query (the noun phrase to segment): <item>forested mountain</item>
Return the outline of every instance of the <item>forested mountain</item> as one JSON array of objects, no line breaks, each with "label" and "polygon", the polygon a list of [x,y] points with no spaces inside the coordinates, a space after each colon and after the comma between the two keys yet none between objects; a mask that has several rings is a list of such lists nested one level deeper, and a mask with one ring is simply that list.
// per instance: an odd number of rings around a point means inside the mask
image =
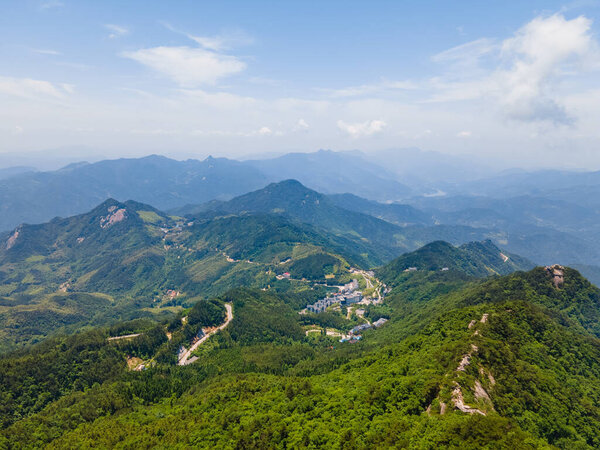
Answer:
[{"label": "forested mountain", "polygon": [[[186,311],[187,323],[178,319],[155,327],[152,322],[123,324],[70,337],[60,337],[0,359],[2,438],[3,446],[45,446],[56,448],[90,446],[170,446],[267,448],[276,446],[329,448],[404,447],[595,448],[600,444],[600,343],[597,320],[600,309],[600,291],[569,267],[540,268],[489,279],[473,276],[496,250],[488,242],[457,248],[437,243],[410,256],[428,262],[417,272],[401,272],[390,282],[391,293],[382,305],[370,305],[365,313],[369,318],[386,317],[390,320],[381,328],[364,332],[362,341],[337,344],[331,337],[303,334],[304,317],[292,311],[299,306],[294,295],[237,289]],[[189,366],[177,367],[169,357],[184,336],[195,333],[193,325],[223,321],[222,304],[232,305],[233,322],[209,340],[200,353],[202,357]],[[126,363],[151,357],[154,364],[140,372],[128,370]],[[107,341],[107,337],[136,331],[143,334],[129,341]],[[437,261],[456,262],[453,270],[439,271]],[[31,393],[34,388],[41,395],[36,402]],[[65,374],[60,378],[47,375],[58,372]]]},{"label": "forested mountain", "polygon": [[[206,218],[189,221],[167,215],[149,206],[130,201],[123,203],[110,199],[86,214],[37,225],[23,225],[3,235],[0,245],[0,317],[2,350],[37,340],[63,327],[71,330],[88,323],[101,324],[119,319],[170,315],[178,305],[187,305],[237,286],[271,287],[285,291],[292,288],[289,280],[280,281],[275,277],[287,271],[300,274],[310,273],[312,281],[323,281],[326,274],[334,282],[347,276],[349,265],[366,268],[381,261],[376,248],[368,244],[340,237],[281,216],[263,214]],[[308,282],[296,281],[294,289],[306,289]]]},{"label": "forested mountain", "polygon": [[[401,246],[394,236],[401,230],[397,226],[369,215],[348,210],[338,207],[327,196],[307,188],[295,180],[287,180],[277,183],[273,183],[262,189],[242,195],[226,202],[214,201],[201,206],[201,210],[222,214],[264,213],[277,214],[292,218],[346,237],[363,238],[375,245],[379,245],[382,256],[386,257],[394,254],[385,248]],[[184,214],[186,210],[178,210],[177,214]]]},{"label": "forested mountain", "polygon": [[268,179],[257,170],[246,164],[223,158],[208,158],[202,161],[195,160],[179,161],[155,155],[137,159],[106,160],[91,164],[86,163],[72,164],[56,171],[46,172],[28,172],[5,179],[0,179],[0,230],[7,230],[23,222],[30,223],[44,222],[56,216],[68,216],[85,212],[109,198],[125,201],[130,199],[149,204],[160,209],[172,208],[190,203],[198,203],[217,198],[229,198],[266,185]]},{"label": "forested mountain", "polygon": [[[514,171],[493,176],[490,170],[453,157],[445,158],[439,154],[411,149],[366,155],[359,152],[334,152],[294,153],[275,158],[242,162],[221,158],[179,161],[159,156],[72,164],[62,169],[49,172],[36,172],[23,168],[9,169],[7,179],[0,174],[0,230],[9,230],[21,223],[41,223],[57,216],[68,216],[85,212],[108,198],[141,201],[161,210],[192,212],[198,210],[197,205],[217,199],[226,200],[263,187],[272,182],[292,177],[301,181],[309,188],[329,194],[329,208],[335,206],[351,212],[365,214],[405,228],[401,233],[380,225],[374,226],[369,219],[359,221],[364,228],[357,233],[375,244],[382,243],[392,250],[379,249],[383,258],[394,258],[401,251],[413,250],[431,241],[440,239],[459,244],[474,240],[492,239],[496,244],[541,264],[550,264],[558,260],[564,263],[583,266],[600,266],[600,254],[597,206],[598,174],[593,172],[541,171],[533,173]],[[391,203],[378,203],[371,199],[385,200]],[[452,172],[443,177],[443,170]]]},{"label": "forested mountain", "polygon": [[[354,206],[344,207],[353,197],[327,196],[306,187],[295,180],[286,180],[278,183],[273,183],[260,190],[245,194],[228,201],[213,201],[202,205],[192,206],[177,209],[171,212],[191,218],[229,214],[245,214],[266,213],[280,215],[291,218],[353,241],[360,245],[368,244],[374,248],[380,259],[378,263],[386,262],[404,252],[413,250],[429,242],[440,239],[446,240],[456,244],[493,237],[489,230],[460,226],[401,226],[394,222],[404,221],[404,225],[414,220],[427,221],[426,216],[420,214],[409,207],[380,204],[359,198]],[[384,220],[362,211],[369,211],[385,218]]]},{"label": "forested mountain", "polygon": [[434,221],[430,215],[409,205],[396,203],[382,203],[370,200],[351,194],[346,193],[344,194],[334,194],[327,196],[333,203],[342,208],[352,211],[368,214],[378,218],[401,226],[418,225],[433,225]]},{"label": "forested mountain", "polygon": [[290,153],[276,158],[246,161],[252,166],[258,169],[273,181],[281,181],[294,178],[310,188],[326,194],[349,193],[376,200],[397,200],[405,198],[411,194],[411,188],[402,183],[395,174],[387,170],[380,160],[358,152],[336,152],[328,150],[321,150],[311,153]]},{"label": "forested mountain", "polygon": [[35,171],[35,169],[31,167],[25,166],[14,166],[12,167],[0,168],[0,180],[8,178],[25,173]]},{"label": "forested mountain", "polygon": [[445,241],[436,241],[426,245],[416,251],[402,255],[378,270],[378,274],[386,283],[394,284],[395,277],[399,276],[408,271],[444,271],[448,270],[459,271],[469,276],[476,277],[484,277],[492,275],[505,275],[520,270],[529,270],[533,268],[534,264],[519,256],[508,253],[504,253],[490,241],[488,240],[483,242],[472,242],[455,247]]},{"label": "forested mountain", "polygon": [[[307,188],[295,180],[287,180],[279,183],[273,183],[262,189],[240,196],[228,201],[214,201],[194,206],[190,205],[174,210],[173,213],[190,217],[220,214],[268,213],[287,216],[349,239],[373,245],[381,258],[380,262],[386,262],[404,252],[414,250],[432,241],[443,240],[458,245],[474,241],[490,240],[509,251],[526,257],[539,264],[552,264],[557,261],[572,263],[587,261],[594,265],[600,258],[594,245],[576,235],[549,228],[514,222],[512,227],[508,222],[508,214],[504,220],[505,226],[492,220],[485,224],[490,227],[467,226],[468,221],[453,221],[449,224],[429,225],[440,212],[432,211],[432,218],[408,206],[399,204],[382,204],[350,195],[339,195],[327,196]],[[475,225],[483,225],[476,220]]]}]

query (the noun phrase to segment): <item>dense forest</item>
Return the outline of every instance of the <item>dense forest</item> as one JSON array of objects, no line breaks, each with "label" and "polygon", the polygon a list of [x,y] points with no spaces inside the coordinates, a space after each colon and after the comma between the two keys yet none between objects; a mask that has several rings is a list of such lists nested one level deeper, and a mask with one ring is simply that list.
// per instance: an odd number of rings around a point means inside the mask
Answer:
[{"label": "dense forest", "polygon": [[[60,336],[0,358],[2,442],[8,448],[114,446],[136,447],[151,446],[271,448],[292,447],[362,448],[398,446],[430,448],[443,447],[478,448],[489,445],[506,448],[597,448],[600,444],[600,342],[597,337],[594,317],[600,292],[574,270],[565,268],[564,283],[557,287],[546,268],[481,280],[458,270],[423,270],[396,276],[391,293],[382,305],[370,305],[366,315],[391,319],[382,329],[364,331],[362,341],[342,343],[332,336],[303,333],[305,326],[342,327],[343,314],[299,315],[303,295],[237,288],[210,300],[202,300],[173,318],[158,322],[146,318],[69,336]],[[176,351],[203,327],[215,326],[225,319],[224,304],[233,305],[233,321],[194,352],[200,358],[188,366],[177,366]],[[128,364],[134,358],[147,362],[146,370],[134,371]],[[132,339],[108,340],[124,334],[140,334]]]}]

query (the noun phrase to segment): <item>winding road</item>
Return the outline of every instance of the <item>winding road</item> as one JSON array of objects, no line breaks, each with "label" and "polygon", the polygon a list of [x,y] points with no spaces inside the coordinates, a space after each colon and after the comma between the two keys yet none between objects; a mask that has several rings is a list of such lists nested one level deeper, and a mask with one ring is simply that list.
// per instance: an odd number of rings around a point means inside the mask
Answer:
[{"label": "winding road", "polygon": [[232,305],[228,303],[225,304],[227,315],[226,321],[218,327],[205,334],[205,335],[190,347],[190,349],[185,352],[178,361],[178,365],[183,366],[191,363],[196,360],[191,358],[192,353],[204,342],[211,336],[217,332],[223,330],[230,323],[233,318],[233,314]]}]

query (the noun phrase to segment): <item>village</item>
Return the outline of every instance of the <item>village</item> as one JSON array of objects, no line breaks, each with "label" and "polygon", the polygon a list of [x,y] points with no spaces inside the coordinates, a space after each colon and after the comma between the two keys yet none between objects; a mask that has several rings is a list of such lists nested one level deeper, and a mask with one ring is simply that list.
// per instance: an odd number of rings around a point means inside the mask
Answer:
[{"label": "village", "polygon": [[[347,308],[347,313],[346,318],[350,319],[352,312],[365,322],[354,327],[346,334],[336,330],[325,328],[325,334],[332,337],[339,337],[340,342],[356,342],[362,338],[361,333],[366,330],[380,327],[386,323],[387,319],[382,317],[372,323],[368,319],[364,317],[365,309],[358,306],[378,305],[383,303],[385,294],[390,290],[382,283],[375,279],[373,271],[365,271],[351,268],[350,272],[355,275],[360,275],[364,278],[366,290],[370,292],[368,296],[359,291],[359,284],[358,279],[353,279],[348,283],[341,286],[337,286],[338,291],[306,306],[307,307],[298,313],[302,314],[306,314],[310,313],[317,314],[325,312],[328,310],[341,310],[342,306]],[[320,332],[321,330],[313,327],[306,331],[307,335],[311,333]]]}]

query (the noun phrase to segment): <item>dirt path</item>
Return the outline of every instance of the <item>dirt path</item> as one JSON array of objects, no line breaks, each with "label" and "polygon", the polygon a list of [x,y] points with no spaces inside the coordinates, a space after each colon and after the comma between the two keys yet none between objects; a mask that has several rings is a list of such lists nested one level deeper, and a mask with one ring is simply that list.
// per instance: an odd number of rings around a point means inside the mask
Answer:
[{"label": "dirt path", "polygon": [[190,358],[192,353],[204,342],[211,336],[217,332],[224,329],[230,323],[233,318],[232,304],[227,303],[225,306],[227,313],[227,317],[225,322],[218,327],[212,330],[207,333],[200,339],[190,347],[190,349],[185,352],[178,361],[178,365],[183,366],[192,363],[195,359]]},{"label": "dirt path", "polygon": [[113,337],[109,337],[108,339],[109,341],[116,340],[129,339],[134,338],[141,335],[143,333],[139,333],[135,334],[132,334],[120,336]]},{"label": "dirt path", "polygon": [[[452,402],[457,409],[465,413],[474,414],[486,415],[485,412],[477,408],[472,407],[465,403],[462,392],[462,387],[456,382],[454,382],[454,388],[452,392]],[[455,372],[463,371],[464,372],[471,361],[472,355],[478,352],[478,348],[475,344],[471,344],[471,350],[464,355]],[[475,384],[475,398],[487,400],[490,404],[492,402],[480,382],[476,379]],[[479,322],[484,324],[488,321],[489,314],[485,312],[482,316]],[[472,328],[476,325],[476,321],[472,320],[468,325],[468,329]],[[479,334],[477,329],[472,335],[475,336]]]}]

